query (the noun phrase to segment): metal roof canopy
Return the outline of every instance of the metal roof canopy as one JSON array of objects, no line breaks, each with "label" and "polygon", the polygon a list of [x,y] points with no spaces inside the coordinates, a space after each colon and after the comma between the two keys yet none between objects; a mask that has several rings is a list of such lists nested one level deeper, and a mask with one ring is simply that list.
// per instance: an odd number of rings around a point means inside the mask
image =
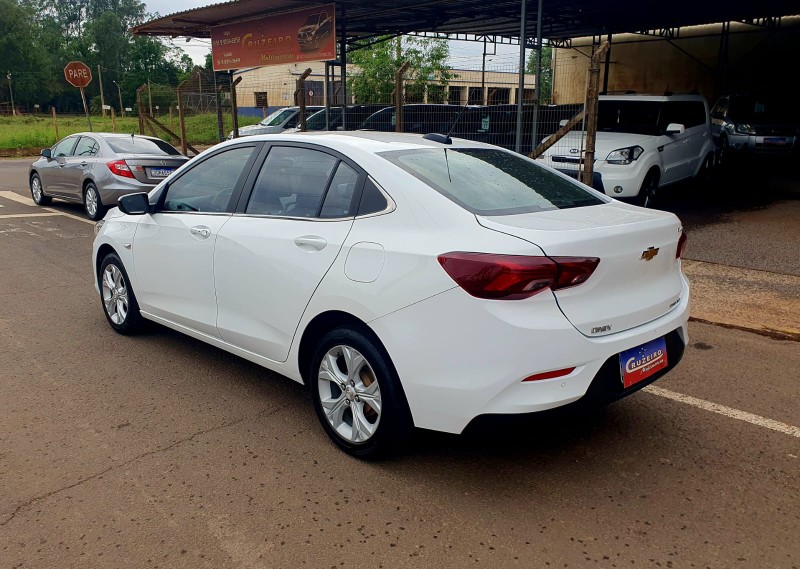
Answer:
[{"label": "metal roof canopy", "polygon": [[[753,21],[786,16],[797,12],[797,0],[764,0],[760,2],[748,0],[675,0],[656,2],[635,2],[616,0],[544,0],[542,11],[542,36],[549,40],[672,28],[728,21]],[[473,34],[479,37],[493,36],[518,40],[520,36],[520,0],[421,0],[336,0],[337,14],[337,33],[346,30],[348,44],[379,35],[397,35],[415,32],[432,32],[457,35]],[[305,0],[234,0],[164,16],[132,28],[133,34],[210,38],[210,27],[324,4],[324,0],[316,2]],[[527,30],[535,31],[537,18],[537,1],[528,0]]]}]

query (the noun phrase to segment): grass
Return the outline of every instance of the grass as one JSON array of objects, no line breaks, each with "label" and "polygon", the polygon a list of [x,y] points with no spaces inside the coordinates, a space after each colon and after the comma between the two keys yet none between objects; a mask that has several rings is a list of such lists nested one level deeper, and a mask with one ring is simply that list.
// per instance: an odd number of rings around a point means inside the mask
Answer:
[{"label": "grass", "polygon": [[[52,117],[42,116],[6,117],[0,117],[0,151],[51,147],[57,139]],[[207,113],[186,117],[186,135],[188,144],[213,144],[218,142],[217,133],[217,114]],[[89,130],[86,116],[65,116],[56,118],[58,129],[58,137],[62,138],[70,134]],[[138,119],[129,117],[116,117],[116,131],[125,133],[138,132]],[[108,117],[92,116],[93,132],[113,132],[112,119]],[[179,134],[179,122],[176,114],[170,125],[170,119],[167,115],[155,117],[158,121]],[[258,122],[259,117],[245,117],[239,116],[239,125],[244,126]],[[223,115],[225,137],[232,129],[232,121],[230,115]],[[178,146],[180,140],[172,140],[170,136],[158,129],[156,135]]]}]

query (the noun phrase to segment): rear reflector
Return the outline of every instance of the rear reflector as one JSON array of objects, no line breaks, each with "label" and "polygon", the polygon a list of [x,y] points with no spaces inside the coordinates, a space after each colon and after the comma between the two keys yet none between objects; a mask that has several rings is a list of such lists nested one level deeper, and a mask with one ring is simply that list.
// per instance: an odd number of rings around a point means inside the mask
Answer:
[{"label": "rear reflector", "polygon": [[134,174],[132,173],[130,168],[124,160],[117,160],[106,163],[108,167],[112,173],[118,176],[129,178],[135,178]]},{"label": "rear reflector", "polygon": [[579,285],[586,281],[595,270],[600,260],[596,258],[558,257],[541,257],[462,252],[451,252],[439,256],[438,260],[450,277],[462,288],[476,298],[513,300],[528,298],[548,288],[555,290]]},{"label": "rear reflector", "polygon": [[568,375],[574,371],[575,367],[568,368],[535,374],[528,377],[522,380],[524,382],[536,381],[540,380],[551,379]]},{"label": "rear reflector", "polygon": [[685,250],[687,242],[687,236],[685,231],[683,231],[680,236],[679,239],[676,252],[676,259],[681,259]]}]

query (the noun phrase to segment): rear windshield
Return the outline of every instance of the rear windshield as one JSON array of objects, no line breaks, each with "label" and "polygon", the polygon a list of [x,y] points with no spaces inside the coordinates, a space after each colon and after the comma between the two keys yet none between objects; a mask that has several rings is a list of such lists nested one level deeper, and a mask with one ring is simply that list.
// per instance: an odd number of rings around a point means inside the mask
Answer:
[{"label": "rear windshield", "polygon": [[126,137],[105,138],[106,141],[113,151],[119,154],[138,154],[162,156],[176,156],[181,154],[176,148],[161,140],[136,137]]},{"label": "rear windshield", "polygon": [[266,119],[262,120],[260,124],[264,126],[280,126],[288,119],[292,116],[298,112],[293,109],[283,109],[274,112],[269,116]]},{"label": "rear windshield", "polygon": [[465,209],[477,215],[507,215],[597,205],[606,203],[590,191],[530,160],[506,151],[491,149],[430,149],[385,152],[380,155],[428,185]]}]

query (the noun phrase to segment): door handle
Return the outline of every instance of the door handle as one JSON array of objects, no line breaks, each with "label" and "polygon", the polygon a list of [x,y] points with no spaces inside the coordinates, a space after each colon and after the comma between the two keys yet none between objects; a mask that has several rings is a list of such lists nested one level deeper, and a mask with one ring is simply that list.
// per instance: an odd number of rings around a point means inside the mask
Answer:
[{"label": "door handle", "polygon": [[211,232],[210,228],[203,226],[197,226],[190,228],[190,233],[193,235],[202,239],[206,239],[210,236]]},{"label": "door handle", "polygon": [[79,164],[83,167],[87,166],[88,164],[88,162],[87,161],[83,161]]},{"label": "door handle", "polygon": [[310,252],[323,250],[327,245],[327,240],[322,237],[316,236],[302,236],[294,239],[296,246],[302,250]]}]

